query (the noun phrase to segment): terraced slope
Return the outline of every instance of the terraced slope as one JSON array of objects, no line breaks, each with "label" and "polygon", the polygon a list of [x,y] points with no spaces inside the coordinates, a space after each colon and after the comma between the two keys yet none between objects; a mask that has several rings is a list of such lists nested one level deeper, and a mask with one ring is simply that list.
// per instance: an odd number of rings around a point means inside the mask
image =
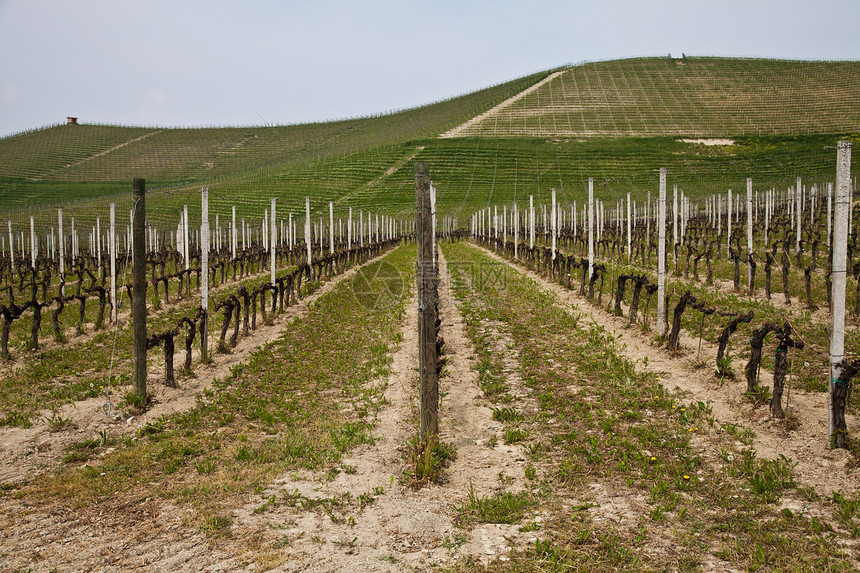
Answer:
[{"label": "terraced slope", "polygon": [[712,58],[643,58],[590,63],[572,67],[530,93],[456,131],[453,136],[526,137],[607,137],[675,135],[704,137],[853,132],[860,131],[860,62],[822,62]]}]

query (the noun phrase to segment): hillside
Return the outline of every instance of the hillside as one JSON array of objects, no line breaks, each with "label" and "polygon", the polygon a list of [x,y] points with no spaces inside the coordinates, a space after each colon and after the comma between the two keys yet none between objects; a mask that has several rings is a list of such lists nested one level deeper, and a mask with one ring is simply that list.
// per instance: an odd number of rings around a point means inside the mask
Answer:
[{"label": "hillside", "polygon": [[[194,209],[201,184],[212,190],[213,213],[224,212],[237,203],[245,213],[261,213],[270,197],[276,197],[286,212],[303,210],[303,196],[310,195],[315,212],[335,200],[338,208],[356,207],[408,214],[412,209],[412,160],[427,160],[440,191],[440,209],[454,215],[497,200],[512,201],[533,194],[541,202],[554,186],[568,202],[582,197],[588,177],[595,177],[602,198],[609,199],[652,186],[658,166],[669,167],[671,180],[691,195],[741,187],[746,177],[753,177],[757,187],[789,185],[797,175],[812,183],[832,179],[835,141],[860,129],[860,62],[815,62],[712,58],[642,58],[585,64],[541,72],[446,101],[380,116],[302,125],[187,129],[88,125],[60,125],[0,139],[0,203],[15,225],[27,225],[28,213],[50,215],[52,205],[67,204],[85,221],[104,211],[110,200],[124,206],[132,177],[144,177],[153,194],[147,206],[151,221],[172,220],[185,203]],[[681,136],[731,138],[734,144],[714,146],[678,141]]]},{"label": "hillside", "polygon": [[598,137],[661,136],[668,135],[706,137],[854,132],[860,129],[860,62],[815,62],[749,59],[707,58],[645,58],[591,63],[569,68],[523,97],[469,125],[451,136],[530,137]]}]

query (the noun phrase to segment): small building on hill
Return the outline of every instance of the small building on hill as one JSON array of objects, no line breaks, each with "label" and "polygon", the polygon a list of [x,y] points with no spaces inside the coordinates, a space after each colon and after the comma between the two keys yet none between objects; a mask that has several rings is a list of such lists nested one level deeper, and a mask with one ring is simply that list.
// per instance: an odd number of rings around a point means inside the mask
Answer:
[{"label": "small building on hill", "polygon": [[77,117],[73,117],[69,116],[65,119],[67,119],[67,125],[77,125],[78,123],[78,119]]}]

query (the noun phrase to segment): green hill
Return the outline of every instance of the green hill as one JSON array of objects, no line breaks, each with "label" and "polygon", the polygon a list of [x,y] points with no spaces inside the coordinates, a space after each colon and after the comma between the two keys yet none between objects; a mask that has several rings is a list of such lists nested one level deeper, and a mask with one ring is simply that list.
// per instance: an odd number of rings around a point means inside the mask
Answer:
[{"label": "green hill", "polygon": [[652,136],[728,137],[746,135],[790,135],[860,131],[860,62],[823,62],[714,58],[646,58],[590,63],[569,68],[524,97],[464,129],[459,135],[501,137],[609,137]]},{"label": "green hill", "polygon": [[[185,203],[196,213],[199,187],[210,187],[213,214],[225,214],[234,203],[246,217],[260,217],[271,196],[279,199],[279,213],[303,212],[303,197],[310,194],[314,211],[327,210],[327,201],[335,201],[340,215],[349,207],[410,215],[413,209],[412,160],[427,160],[440,193],[439,202],[442,213],[467,213],[481,205],[529,199],[545,200],[551,188],[560,189],[562,200],[582,199],[588,177],[595,177],[601,198],[609,201],[631,190],[635,197],[654,187],[658,167],[669,167],[671,181],[692,195],[742,188],[746,177],[753,177],[756,188],[788,186],[798,175],[811,183],[833,179],[835,152],[832,148],[839,137],[860,133],[860,62],[816,62],[714,58],[643,58],[586,64],[545,71],[439,103],[379,116],[303,125],[188,129],[86,125],[59,125],[0,139],[0,203],[15,226],[30,224],[25,219],[33,213],[44,229],[55,216],[53,206],[63,205],[86,226],[99,214],[105,216],[110,201],[127,210],[132,177],[144,177],[151,192],[146,209],[151,222],[173,222]],[[726,146],[681,141],[680,138],[729,138]]]}]

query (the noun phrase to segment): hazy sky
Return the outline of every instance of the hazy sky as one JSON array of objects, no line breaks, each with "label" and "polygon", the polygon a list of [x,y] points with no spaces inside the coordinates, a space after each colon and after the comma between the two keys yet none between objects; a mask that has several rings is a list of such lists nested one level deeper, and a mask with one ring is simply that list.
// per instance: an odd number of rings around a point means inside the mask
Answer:
[{"label": "hazy sky", "polygon": [[583,1],[386,1],[138,0],[0,0],[0,136],[64,121],[67,115],[79,116],[82,122],[169,126],[250,125],[296,123],[371,114],[428,103],[565,63],[647,55],[681,55],[755,56],[806,59],[860,59],[860,2],[855,0]]}]

